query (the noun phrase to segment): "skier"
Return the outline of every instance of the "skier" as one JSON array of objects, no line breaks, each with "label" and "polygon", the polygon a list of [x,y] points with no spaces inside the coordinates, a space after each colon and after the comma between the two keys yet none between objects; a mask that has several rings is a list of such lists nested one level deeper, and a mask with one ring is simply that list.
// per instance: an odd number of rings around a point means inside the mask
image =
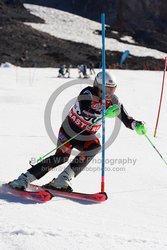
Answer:
[{"label": "skier", "polygon": [[65,75],[65,67],[67,67],[63,64],[62,64],[59,69],[59,73],[57,77],[64,77]]},{"label": "skier", "polygon": [[70,78],[70,69],[71,65],[67,65],[65,69],[64,77],[65,76],[66,76],[67,73],[67,78]]},{"label": "skier", "polygon": [[95,74],[94,66],[93,63],[90,63],[89,66],[90,75]]},{"label": "skier", "polygon": [[79,79],[80,77],[81,79],[83,75],[83,78],[89,78],[89,75],[87,73],[87,65],[85,64],[80,64],[82,65],[78,65],[77,69],[78,68]]},{"label": "skier", "polygon": [[79,78],[83,77],[81,75],[82,72],[81,69],[81,65],[79,65],[77,66],[78,72],[78,78]]},{"label": "skier", "polygon": [[[81,138],[77,137],[69,142],[58,148],[54,155],[52,155],[33,166],[25,173],[22,173],[18,178],[9,183],[11,187],[23,190],[28,186],[28,184],[42,177],[51,170],[59,165],[68,161],[72,149],[75,148],[79,150],[79,154],[72,160],[62,173],[61,173],[49,183],[43,186],[44,187],[66,191],[72,191],[71,180],[79,174],[89,163],[101,149],[100,140],[96,137],[95,133],[100,129],[101,123],[91,124],[101,117],[102,109],[102,72],[99,72],[96,76],[93,85],[93,87],[89,86],[83,89],[79,95],[76,102],[67,115],[60,128],[58,138],[58,146],[65,142],[74,135],[84,130],[82,134]],[[118,117],[125,125],[127,127],[133,130],[135,129],[138,134],[145,134],[146,132],[143,122],[137,121],[128,115],[124,108],[123,104],[119,103],[118,97],[114,93],[117,87],[117,84],[113,75],[112,75],[105,71],[106,87],[106,108],[115,106],[112,104],[118,105],[120,112]],[[117,117],[117,114],[113,115]],[[113,111],[113,113],[117,111]]]},{"label": "skier", "polygon": [[83,73],[82,71],[84,78],[89,78],[88,74],[87,73],[87,65],[85,64],[83,64]]}]

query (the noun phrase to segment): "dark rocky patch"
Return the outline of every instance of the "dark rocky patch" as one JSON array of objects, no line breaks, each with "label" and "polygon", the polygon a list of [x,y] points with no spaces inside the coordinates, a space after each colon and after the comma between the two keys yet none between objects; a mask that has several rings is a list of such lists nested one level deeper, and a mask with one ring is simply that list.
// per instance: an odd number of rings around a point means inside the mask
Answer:
[{"label": "dark rocky patch", "polygon": [[[95,48],[91,46],[84,44],[72,42],[56,38],[46,33],[38,31],[23,23],[24,22],[44,22],[42,19],[31,14],[29,12],[22,4],[20,0],[0,0],[0,63],[9,62],[18,66],[31,67],[35,66],[38,67],[58,67],[61,63],[70,64],[74,67],[82,63],[93,63],[95,67],[99,67],[101,60],[101,50]],[[137,69],[151,69],[155,70],[159,69],[163,69],[163,60],[158,60],[148,57],[135,57],[130,55],[128,59],[122,67],[122,68]],[[106,51],[106,63],[108,67],[115,68],[119,68],[118,62],[120,61],[121,53],[117,52]]]}]

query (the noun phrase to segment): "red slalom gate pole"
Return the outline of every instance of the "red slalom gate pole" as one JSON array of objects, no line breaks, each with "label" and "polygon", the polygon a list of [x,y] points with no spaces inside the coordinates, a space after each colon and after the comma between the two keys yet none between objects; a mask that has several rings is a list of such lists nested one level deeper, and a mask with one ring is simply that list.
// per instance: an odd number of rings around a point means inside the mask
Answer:
[{"label": "red slalom gate pole", "polygon": [[156,124],[154,132],[154,137],[156,137],[156,136],[158,125],[160,114],[162,101],[163,93],[164,89],[165,77],[167,65],[167,57],[165,57],[164,70],[162,84],[161,92],[159,105],[157,117]]}]

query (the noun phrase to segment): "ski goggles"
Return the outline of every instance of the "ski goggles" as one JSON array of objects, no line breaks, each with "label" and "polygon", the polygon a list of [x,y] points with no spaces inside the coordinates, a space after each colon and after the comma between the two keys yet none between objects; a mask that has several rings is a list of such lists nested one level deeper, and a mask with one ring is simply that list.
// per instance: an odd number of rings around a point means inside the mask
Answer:
[{"label": "ski goggles", "polygon": [[114,88],[118,85],[116,83],[112,81],[113,82],[106,83],[106,87],[113,88]]},{"label": "ski goggles", "polygon": [[[110,86],[107,86],[107,83],[105,89],[106,95],[109,94],[113,94],[114,93],[117,86],[114,82],[112,87],[111,83]],[[101,93],[102,91],[102,84],[99,89],[100,89]]]}]

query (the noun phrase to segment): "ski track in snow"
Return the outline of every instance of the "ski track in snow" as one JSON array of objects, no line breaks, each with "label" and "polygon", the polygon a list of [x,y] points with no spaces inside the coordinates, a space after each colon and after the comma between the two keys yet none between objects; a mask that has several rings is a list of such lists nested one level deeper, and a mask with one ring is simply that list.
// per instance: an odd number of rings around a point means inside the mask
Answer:
[{"label": "ski track in snow", "polygon": [[[56,9],[27,4],[23,5],[30,10],[32,14],[40,17],[45,20],[45,24],[27,23],[25,24],[30,25],[34,28],[43,32],[49,33],[51,35],[63,39],[80,43],[88,44],[97,48],[101,49],[101,36],[97,35],[95,31],[97,30],[101,30],[101,24],[97,22],[75,15],[62,11]],[[106,38],[106,50],[114,51],[118,51],[122,52],[129,49],[131,55],[140,56],[149,56],[157,58],[164,58],[167,54],[153,49],[151,49],[139,46],[122,43],[114,39],[110,38]],[[127,40],[133,42],[133,40],[129,37],[122,37],[122,40]]]},{"label": "ski track in snow", "polygon": [[[102,204],[84,204],[61,198],[55,198],[46,204],[36,203],[18,198],[0,194],[0,249],[7,250],[34,250],[38,249],[59,250],[83,250],[88,249],[99,250],[103,249],[126,250],[167,250],[167,244],[166,236],[167,230],[167,198],[166,194],[167,188],[167,170],[160,158],[144,138],[135,134],[135,132],[127,129],[122,125],[118,136],[115,141],[106,151],[107,166],[106,173],[106,189],[109,199]],[[59,69],[27,69],[16,67],[18,68],[0,68],[0,110],[1,116],[0,131],[0,147],[1,151],[0,164],[1,183],[10,181],[29,168],[28,160],[32,157],[37,157],[46,153],[55,146],[46,132],[43,120],[46,104],[53,91],[70,80],[56,78]],[[117,93],[130,115],[137,119],[145,121],[148,128],[148,134],[163,155],[166,156],[166,123],[167,119],[166,106],[162,105],[161,115],[157,139],[153,139],[153,134],[162,78],[162,72],[140,71],[129,71],[113,70],[118,82]],[[94,157],[97,161],[88,165],[91,167],[76,178],[73,183],[74,190],[81,192],[97,192],[100,188],[100,164],[101,154]],[[71,98],[76,97],[86,84],[78,84],[64,90],[56,100],[53,106],[51,121],[56,135],[61,123],[64,106]],[[42,184],[46,183],[59,174],[63,167],[51,172],[35,183]],[[107,138],[111,133],[113,121],[108,119],[106,123]],[[77,69],[71,69],[72,78],[77,80]],[[167,97],[167,88],[165,84],[164,101]],[[129,160],[136,160],[135,165]]]}]

